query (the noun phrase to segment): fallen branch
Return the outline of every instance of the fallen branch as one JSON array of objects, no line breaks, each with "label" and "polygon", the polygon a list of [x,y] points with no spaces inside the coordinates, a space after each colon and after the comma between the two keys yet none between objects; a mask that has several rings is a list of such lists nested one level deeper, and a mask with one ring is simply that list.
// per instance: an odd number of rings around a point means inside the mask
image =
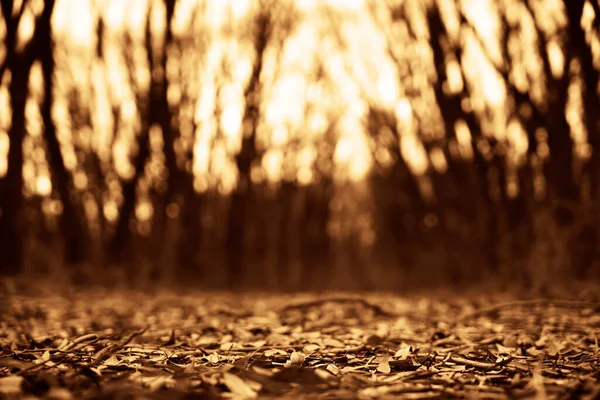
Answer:
[{"label": "fallen branch", "polygon": [[141,330],[135,331],[130,334],[123,340],[118,344],[111,344],[105,347],[96,353],[94,357],[94,361],[90,362],[85,365],[87,367],[93,367],[97,366],[105,360],[109,358],[120,350],[132,340],[132,339],[145,333],[148,327]]},{"label": "fallen branch", "polygon": [[585,308],[587,307],[600,309],[600,303],[594,302],[571,300],[534,299],[530,300],[513,301],[504,303],[500,303],[492,306],[481,308],[460,317],[453,321],[455,325],[480,316],[500,311],[501,309],[522,307],[531,306],[542,305],[566,308]]},{"label": "fallen branch", "polygon": [[308,301],[287,305],[278,310],[281,312],[286,312],[294,310],[302,310],[314,307],[318,307],[328,303],[356,303],[362,305],[366,308],[372,309],[376,315],[391,318],[400,316],[395,313],[384,309],[380,306],[369,302],[361,298],[345,297],[333,297],[331,298],[327,298]]}]

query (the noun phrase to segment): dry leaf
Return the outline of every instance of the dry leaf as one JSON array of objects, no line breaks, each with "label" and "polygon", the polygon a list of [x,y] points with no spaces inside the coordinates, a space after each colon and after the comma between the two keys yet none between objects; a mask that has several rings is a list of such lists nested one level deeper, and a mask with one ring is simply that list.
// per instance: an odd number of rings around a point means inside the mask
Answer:
[{"label": "dry leaf", "polygon": [[24,379],[22,376],[10,375],[11,376],[1,377],[0,380],[0,393],[7,395],[15,395],[21,393],[22,389],[22,384]]},{"label": "dry leaf", "polygon": [[533,371],[532,376],[526,386],[528,388],[534,390],[536,394],[535,396],[536,400],[546,399],[547,395],[544,383],[544,379],[543,377],[541,368],[538,367]]},{"label": "dry leaf", "polygon": [[561,343],[560,343],[555,340],[550,340],[547,347],[547,354],[552,356],[559,355],[562,349],[563,351],[564,347]]},{"label": "dry leaf", "polygon": [[209,354],[208,361],[213,364],[217,364],[221,361],[220,360],[219,354],[215,353]]},{"label": "dry leaf", "polygon": [[334,375],[336,376],[339,374],[340,370],[336,365],[332,364],[328,364],[326,368],[326,369]]},{"label": "dry leaf", "polygon": [[107,366],[115,366],[119,364],[120,362],[115,355],[112,355],[111,357],[106,360],[105,360],[103,364]]},{"label": "dry leaf", "polygon": [[309,354],[310,354],[317,351],[322,347],[316,344],[309,344],[305,346],[304,345],[303,351]]},{"label": "dry leaf", "polygon": [[339,340],[331,338],[326,338],[324,339],[323,340],[323,344],[328,347],[341,348],[345,347],[345,344]]},{"label": "dry leaf", "polygon": [[265,357],[269,357],[269,358],[277,355],[286,356],[286,358],[288,354],[286,351],[279,349],[271,349],[267,350],[263,353]]},{"label": "dry leaf", "polygon": [[54,387],[48,391],[48,392],[46,396],[47,399],[54,400],[70,400],[74,398],[70,391],[64,388]]},{"label": "dry leaf", "polygon": [[256,391],[247,383],[239,377],[229,372],[225,372],[222,379],[225,386],[233,393],[243,397],[244,398],[256,398],[258,395]]},{"label": "dry leaf", "polygon": [[290,363],[293,365],[297,365],[299,366],[303,364],[305,359],[305,356],[302,354],[298,352],[295,351],[291,353],[290,358]]},{"label": "dry leaf", "polygon": [[325,370],[316,368],[318,369],[314,369],[314,371],[317,376],[325,381],[331,379],[331,374]]},{"label": "dry leaf", "polygon": [[405,360],[411,355],[412,351],[412,347],[410,346],[405,346],[407,347],[403,347],[397,351],[396,352],[393,357],[401,360]]},{"label": "dry leaf", "polygon": [[227,352],[232,350],[234,346],[234,343],[232,342],[223,342],[220,346],[220,350],[223,352]]},{"label": "dry leaf", "polygon": [[512,348],[501,345],[503,344],[497,343],[496,342],[496,347],[498,351],[499,354],[509,354],[509,355],[515,352],[516,350],[516,348]]},{"label": "dry leaf", "polygon": [[380,362],[377,368],[377,371],[385,374],[389,374],[391,372],[391,368],[388,360],[386,356],[386,358]]}]

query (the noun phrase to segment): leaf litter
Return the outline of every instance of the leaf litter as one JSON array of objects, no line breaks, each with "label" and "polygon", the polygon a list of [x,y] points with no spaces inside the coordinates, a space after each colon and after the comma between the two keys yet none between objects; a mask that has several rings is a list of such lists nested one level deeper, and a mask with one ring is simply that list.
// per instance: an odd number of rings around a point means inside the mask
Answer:
[{"label": "leaf litter", "polygon": [[354,399],[387,398],[425,399],[430,398],[598,398],[600,394],[600,303],[591,302],[507,299],[501,296],[444,296],[402,297],[387,294],[289,295],[206,293],[184,295],[172,293],[153,294],[88,290],[68,293],[11,293],[0,300],[0,399],[27,398],[79,399],[144,398],[222,398],[245,399],[259,398]]}]

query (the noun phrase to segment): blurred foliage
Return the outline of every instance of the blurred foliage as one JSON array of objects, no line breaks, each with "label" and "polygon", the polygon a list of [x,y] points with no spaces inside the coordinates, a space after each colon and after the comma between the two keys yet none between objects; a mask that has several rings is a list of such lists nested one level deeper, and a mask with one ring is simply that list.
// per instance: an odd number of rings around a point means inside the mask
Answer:
[{"label": "blurred foliage", "polygon": [[350,288],[400,289],[415,285],[467,284],[489,279],[541,289],[561,279],[598,278],[600,255],[600,167],[597,149],[600,132],[600,6],[597,0],[451,0],[387,1],[247,0],[241,1],[163,0],[99,1],[89,0],[3,0],[0,18],[0,272],[40,274],[113,284],[114,280],[142,286],[159,282],[289,289]]}]

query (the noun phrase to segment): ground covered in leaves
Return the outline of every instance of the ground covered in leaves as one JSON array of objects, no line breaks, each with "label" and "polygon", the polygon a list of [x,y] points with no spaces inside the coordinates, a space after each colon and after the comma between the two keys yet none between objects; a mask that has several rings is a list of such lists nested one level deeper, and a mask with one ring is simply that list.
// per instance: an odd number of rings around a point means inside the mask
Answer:
[{"label": "ground covered in leaves", "polygon": [[151,398],[164,399],[256,398],[331,399],[407,398],[600,398],[600,302],[577,300],[518,300],[508,295],[426,295],[403,297],[386,294],[326,294],[278,295],[210,293],[179,294],[175,293],[146,294],[126,291],[81,290],[68,292],[0,293],[0,398],[105,399]]}]

